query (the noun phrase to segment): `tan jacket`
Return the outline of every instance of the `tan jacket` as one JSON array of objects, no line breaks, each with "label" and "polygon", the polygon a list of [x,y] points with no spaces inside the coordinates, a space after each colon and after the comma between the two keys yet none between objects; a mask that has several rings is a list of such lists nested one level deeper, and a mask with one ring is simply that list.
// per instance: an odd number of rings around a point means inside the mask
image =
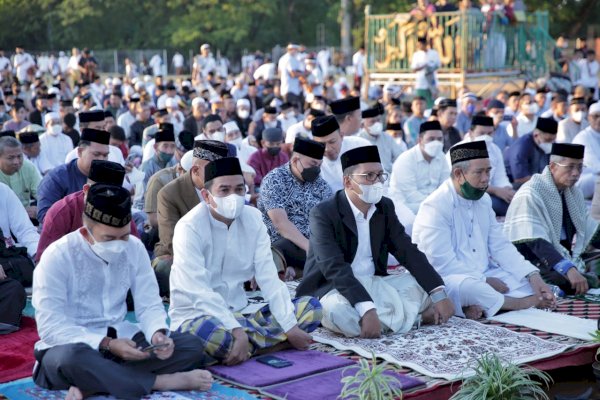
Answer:
[{"label": "tan jacket", "polygon": [[173,249],[172,242],[175,226],[179,220],[193,208],[200,203],[199,197],[191,178],[190,171],[181,176],[169,183],[158,192],[158,201],[157,214],[159,234],[159,241],[154,248],[155,256],[173,255]]}]

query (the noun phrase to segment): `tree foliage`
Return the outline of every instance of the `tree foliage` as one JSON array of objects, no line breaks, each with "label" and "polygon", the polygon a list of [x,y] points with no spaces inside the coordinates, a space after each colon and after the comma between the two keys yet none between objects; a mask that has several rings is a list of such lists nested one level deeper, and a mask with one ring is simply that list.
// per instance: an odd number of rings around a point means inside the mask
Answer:
[{"label": "tree foliage", "polygon": [[[197,49],[199,44],[208,42],[228,55],[237,56],[245,50],[269,50],[277,44],[283,45],[292,40],[313,47],[318,46],[317,29],[324,29],[325,44],[334,46],[340,44],[340,0],[160,0],[153,2],[142,0],[0,0],[0,28],[1,46],[10,50],[19,43],[32,50],[53,50],[87,46],[96,49],[157,48]],[[585,35],[588,23],[595,23],[590,17],[600,13],[600,0],[526,0],[529,9],[548,9],[551,17],[551,34]],[[409,11],[415,1],[409,0],[352,0],[351,11],[354,47],[363,43],[365,5],[370,4],[372,14]]]}]

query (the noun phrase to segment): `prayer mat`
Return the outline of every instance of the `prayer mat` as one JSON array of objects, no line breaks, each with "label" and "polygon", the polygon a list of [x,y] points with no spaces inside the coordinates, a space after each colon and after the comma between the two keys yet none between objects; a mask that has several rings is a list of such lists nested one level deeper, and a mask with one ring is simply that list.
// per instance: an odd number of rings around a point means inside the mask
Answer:
[{"label": "prayer mat", "polygon": [[[288,400],[304,400],[308,399],[329,400],[334,400],[339,399],[344,385],[341,381],[343,377],[351,376],[355,373],[356,369],[350,368],[345,368],[326,372],[262,389],[261,393],[274,398],[282,398]],[[424,382],[418,379],[391,371],[387,371],[383,374],[397,378],[397,385],[403,390],[407,390],[415,387],[424,385]]]},{"label": "prayer mat", "polygon": [[554,312],[550,312],[533,308],[528,309],[512,311],[495,315],[488,319],[515,325],[519,325],[538,330],[589,341],[593,339],[592,335],[597,329],[597,321],[595,320],[581,318],[565,314]]},{"label": "prayer mat", "polygon": [[425,375],[450,380],[465,378],[472,375],[476,359],[487,353],[493,353],[505,360],[518,364],[525,363],[549,357],[565,351],[569,346],[544,340],[531,335],[517,333],[501,327],[485,325],[474,321],[452,317],[447,324],[436,326],[427,326],[401,334],[387,335],[377,339],[347,338],[322,328],[317,329],[312,335],[315,341],[332,345],[338,349],[351,350],[364,357],[369,357],[373,354],[391,363],[410,368]]},{"label": "prayer mat", "polygon": [[26,377],[31,376],[35,361],[33,353],[33,347],[35,343],[39,338],[37,332],[35,320],[28,317],[23,317],[21,323],[21,329],[10,334],[0,336],[0,383],[8,382],[14,380]]},{"label": "prayer mat", "polygon": [[286,350],[268,354],[294,363],[291,366],[283,368],[275,368],[261,363],[253,358],[239,365],[229,367],[222,365],[213,366],[208,368],[212,373],[235,384],[251,388],[269,386],[301,378],[326,371],[355,364],[355,362],[346,358],[311,350],[304,351],[294,350]]},{"label": "prayer mat", "polygon": [[[178,392],[156,392],[142,398],[144,400],[248,400],[259,399],[242,390],[226,386],[219,383],[213,383],[211,390],[207,392],[194,391]],[[53,391],[41,388],[36,386],[31,378],[28,378],[0,385],[0,400],[35,400],[64,399],[66,395],[67,391]],[[116,399],[111,396],[94,396],[87,399],[101,400]]]}]

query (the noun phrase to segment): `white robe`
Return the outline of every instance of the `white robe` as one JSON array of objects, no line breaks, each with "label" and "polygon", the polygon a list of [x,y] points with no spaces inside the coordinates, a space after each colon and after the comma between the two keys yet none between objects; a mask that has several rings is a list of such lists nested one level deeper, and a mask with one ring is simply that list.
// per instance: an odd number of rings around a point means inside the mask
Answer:
[{"label": "white robe", "polygon": [[273,317],[286,332],[297,324],[289,292],[285,284],[279,279],[272,255],[270,239],[260,213],[256,208],[245,206],[243,212],[229,227],[213,218],[206,203],[200,203],[186,214],[176,225],[173,238],[174,260],[170,276],[171,300],[169,313],[172,329],[177,329],[184,321],[207,315],[216,317],[229,331],[240,326],[232,313],[241,311],[249,304],[242,284],[254,277],[270,307]]},{"label": "white robe", "polygon": [[70,137],[64,134],[60,133],[57,135],[52,135],[45,133],[39,137],[40,141],[41,151],[44,152],[46,158],[52,167],[54,168],[63,164],[66,157],[73,148],[73,143]]},{"label": "white robe", "polygon": [[341,155],[347,151],[360,147],[371,145],[366,139],[354,136],[348,136],[343,138],[341,148],[337,160],[331,160],[326,157],[323,158],[323,162],[321,166],[321,175],[330,186],[334,193],[343,188],[343,172],[341,164]]},{"label": "white robe", "polygon": [[[464,304],[465,298],[470,297],[468,293],[461,293],[461,290],[468,291],[473,287],[480,291],[487,277],[495,277],[500,279],[508,286],[509,291],[506,296],[520,298],[533,294],[525,275],[538,270],[520,254],[512,243],[504,235],[491,206],[491,198],[486,194],[478,201],[467,200],[459,196],[450,178],[422,203],[415,220],[412,237],[413,241],[426,256],[431,264],[442,277],[446,285],[449,296],[454,302],[456,315],[463,316],[462,307],[474,304]],[[488,316],[494,315],[502,305],[499,295],[490,294],[491,302],[480,304]]]},{"label": "white robe", "polygon": [[[25,209],[16,194],[5,183],[0,183],[0,225],[4,238],[0,238],[4,240],[8,247],[13,245],[26,247],[28,255],[33,257],[36,253],[40,236],[35,227],[31,222]],[[16,237],[18,243],[14,243],[11,233]]]}]

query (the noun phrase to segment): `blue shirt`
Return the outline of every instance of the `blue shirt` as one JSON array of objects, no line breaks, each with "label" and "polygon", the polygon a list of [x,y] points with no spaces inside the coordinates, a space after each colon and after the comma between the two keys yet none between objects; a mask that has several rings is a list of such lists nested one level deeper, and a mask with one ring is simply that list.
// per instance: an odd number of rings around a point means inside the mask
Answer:
[{"label": "blue shirt", "polygon": [[469,130],[471,126],[472,118],[465,113],[461,111],[458,115],[456,120],[455,127],[462,135],[465,135]]},{"label": "blue shirt", "polygon": [[505,126],[502,124],[495,129],[493,136],[493,142],[499,147],[502,152],[504,152],[506,148],[510,146],[513,142],[512,138],[508,134]]},{"label": "blue shirt", "polygon": [[79,169],[77,165],[77,158],[68,163],[59,166],[49,171],[42,180],[38,188],[38,211],[37,218],[41,225],[46,213],[51,206],[56,202],[69,194],[82,190],[83,185],[87,182],[87,178]]},{"label": "blue shirt", "polygon": [[544,153],[535,143],[533,139],[533,134],[529,133],[518,138],[505,152],[505,163],[508,175],[511,181],[527,177],[537,173],[541,173],[548,164],[550,156]]},{"label": "blue shirt", "polygon": [[420,125],[428,120],[425,118],[420,118],[414,115],[409,118],[405,121],[404,127],[405,139],[407,140],[410,147],[414,146],[418,140]]}]

